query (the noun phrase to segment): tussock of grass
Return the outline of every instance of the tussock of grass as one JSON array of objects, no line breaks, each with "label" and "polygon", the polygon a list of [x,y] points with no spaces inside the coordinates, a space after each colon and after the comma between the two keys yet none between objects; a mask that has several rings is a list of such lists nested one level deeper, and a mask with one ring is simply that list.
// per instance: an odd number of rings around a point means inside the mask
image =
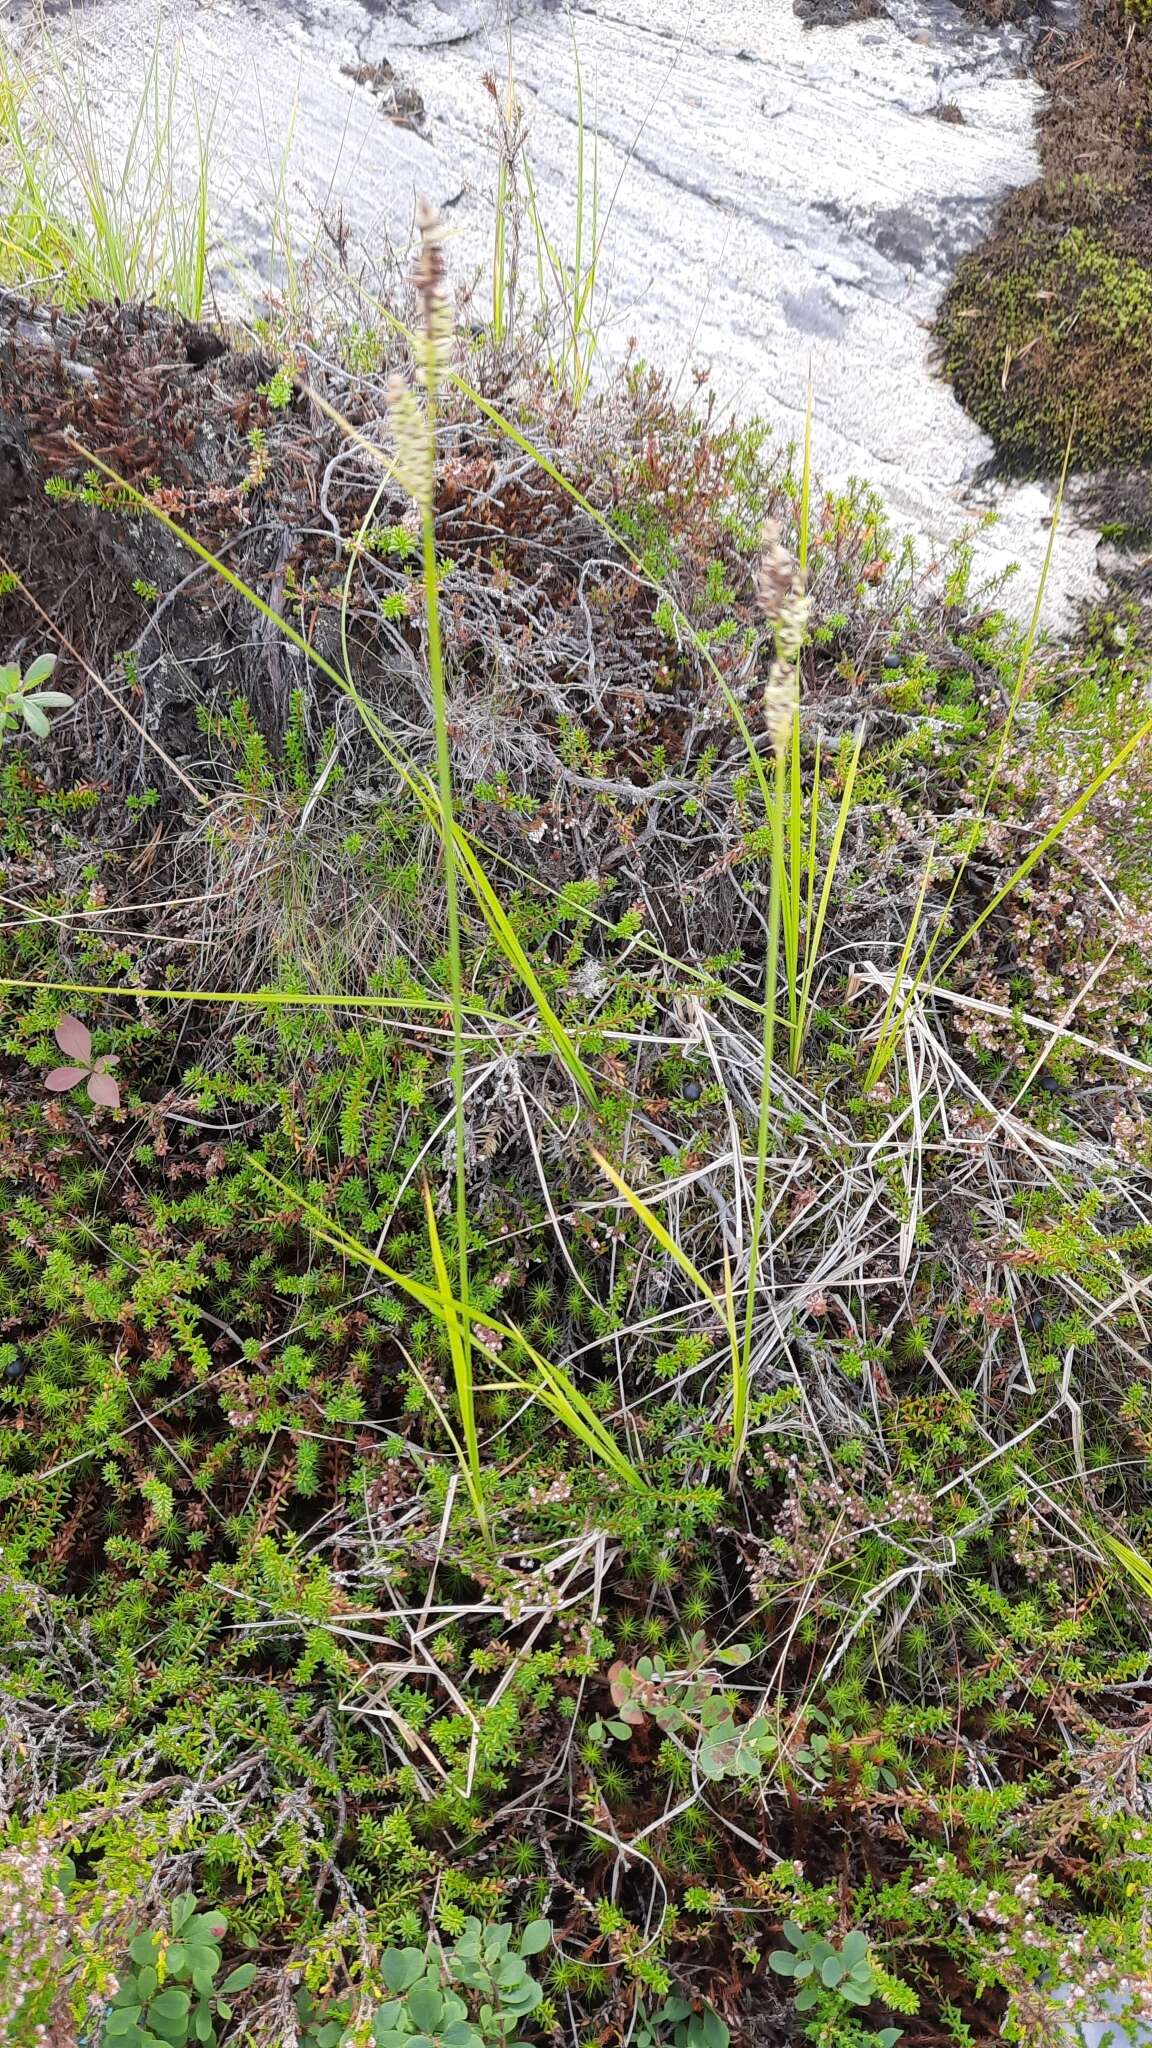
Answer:
[{"label": "tussock of grass", "polygon": [[123,132],[114,134],[85,76],[80,46],[66,55],[46,39],[37,44],[42,71],[34,75],[7,41],[0,42],[0,283],[43,292],[57,303],[78,306],[93,298],[131,303],[151,299],[199,321],[207,292],[212,114],[195,107],[184,115],[178,105],[178,64],[164,65],[159,39],[144,72],[137,100]]}]

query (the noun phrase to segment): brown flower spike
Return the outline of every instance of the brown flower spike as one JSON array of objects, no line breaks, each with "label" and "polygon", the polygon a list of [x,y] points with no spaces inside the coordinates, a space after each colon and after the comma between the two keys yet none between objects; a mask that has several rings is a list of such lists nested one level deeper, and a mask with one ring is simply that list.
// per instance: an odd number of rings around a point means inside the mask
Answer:
[{"label": "brown flower spike", "polygon": [[109,1070],[118,1063],[117,1055],[102,1055],[94,1060],[90,1034],[85,1025],[74,1016],[66,1014],[59,1019],[54,1035],[61,1050],[78,1064],[54,1068],[45,1077],[45,1087],[52,1092],[65,1092],[85,1081],[89,1098],[94,1104],[115,1109],[120,1107],[120,1093],[117,1081]]}]

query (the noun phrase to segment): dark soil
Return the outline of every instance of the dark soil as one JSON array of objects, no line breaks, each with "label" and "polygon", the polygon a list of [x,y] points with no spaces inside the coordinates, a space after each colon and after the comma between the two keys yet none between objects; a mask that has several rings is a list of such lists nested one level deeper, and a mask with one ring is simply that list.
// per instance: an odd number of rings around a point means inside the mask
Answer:
[{"label": "dark soil", "polygon": [[806,28],[826,27],[833,28],[845,26],[853,22],[875,18],[887,18],[887,11],[880,0],[793,0],[793,11]]}]

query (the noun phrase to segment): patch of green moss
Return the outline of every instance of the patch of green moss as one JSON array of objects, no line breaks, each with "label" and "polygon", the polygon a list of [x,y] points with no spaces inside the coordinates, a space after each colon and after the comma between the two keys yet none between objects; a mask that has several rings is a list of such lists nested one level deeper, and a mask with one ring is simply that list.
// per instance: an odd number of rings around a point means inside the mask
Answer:
[{"label": "patch of green moss", "polygon": [[1074,435],[1074,462],[1080,467],[1146,459],[1152,452],[1152,387],[1147,376],[1152,342],[1152,270],[1135,258],[1119,254],[1085,228],[1076,227],[1047,242],[1022,232],[1000,237],[963,261],[942,309],[940,328],[944,365],[961,402],[994,441],[1000,454],[1017,470],[1050,470],[1059,464],[1070,432]]}]

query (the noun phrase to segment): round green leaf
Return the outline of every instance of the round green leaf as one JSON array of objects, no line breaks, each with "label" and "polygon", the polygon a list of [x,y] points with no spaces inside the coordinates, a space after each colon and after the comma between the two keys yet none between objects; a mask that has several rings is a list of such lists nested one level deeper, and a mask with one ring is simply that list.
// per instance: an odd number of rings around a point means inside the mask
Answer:
[{"label": "round green leaf", "polygon": [[219,1987],[223,1994],[240,1991],[249,1987],[257,1975],[256,1964],[246,1963],[237,1967],[227,1976]]},{"label": "round green leaf", "polygon": [[848,1967],[853,1968],[867,1958],[869,1945],[867,1936],[861,1930],[854,1930],[846,1936],[841,1949],[841,1956]]},{"label": "round green leaf", "polygon": [[190,2001],[188,1992],[178,1987],[168,1987],[158,1994],[152,2001],[149,2015],[150,2023],[154,2023],[157,2018],[184,2018],[189,2011]]},{"label": "round green leaf", "polygon": [[521,1986],[502,1993],[502,2003],[505,2010],[519,2017],[525,2015],[542,2002],[543,1994],[539,1986],[531,1979],[527,1979]]},{"label": "round green leaf", "polygon": [[105,2026],[105,2032],[109,2040],[122,2038],[134,2029],[142,2009],[141,2004],[133,2004],[120,2007],[114,2007],[109,2011]]},{"label": "round green leaf", "polygon": [[397,1949],[393,1947],[385,1951],[381,1964],[381,1973],[385,1984],[390,1991],[399,1993],[407,1990],[425,1972],[425,1956],[423,1951],[413,1948]]},{"label": "round green leaf", "polygon": [[483,2048],[482,2038],[468,2022],[463,2020],[453,2020],[442,2031],[440,2038],[443,2048]]},{"label": "round green leaf", "polygon": [[205,1942],[214,1944],[220,1941],[227,1932],[227,1918],[223,1913],[216,1911],[198,1914],[187,1923],[183,1930],[185,1938],[189,1943],[200,1943]]},{"label": "round green leaf", "polygon": [[134,1963],[142,1966],[154,1963],[156,1957],[158,1944],[156,1935],[151,1933],[137,1935],[129,1945],[128,1953]]},{"label": "round green leaf", "polygon": [[792,1977],[795,1973],[797,1959],[793,1952],[785,1950],[778,1950],[770,1953],[768,1959],[769,1967],[778,1974],[787,1977]]},{"label": "round green leaf", "polygon": [[846,1967],[840,1956],[833,1954],[825,1958],[820,1973],[823,1984],[828,1988],[832,1988],[839,1984],[846,1974]]},{"label": "round green leaf", "polygon": [[407,1996],[407,2012],[416,2027],[424,2031],[434,2031],[440,2024],[443,2014],[443,1999],[438,1989],[432,1981],[426,1977],[413,1985]]},{"label": "round green leaf", "polygon": [[528,1924],[520,1938],[518,1946],[521,1956],[531,1956],[541,1952],[548,1946],[552,1938],[552,1928],[548,1919],[537,1919]]}]

